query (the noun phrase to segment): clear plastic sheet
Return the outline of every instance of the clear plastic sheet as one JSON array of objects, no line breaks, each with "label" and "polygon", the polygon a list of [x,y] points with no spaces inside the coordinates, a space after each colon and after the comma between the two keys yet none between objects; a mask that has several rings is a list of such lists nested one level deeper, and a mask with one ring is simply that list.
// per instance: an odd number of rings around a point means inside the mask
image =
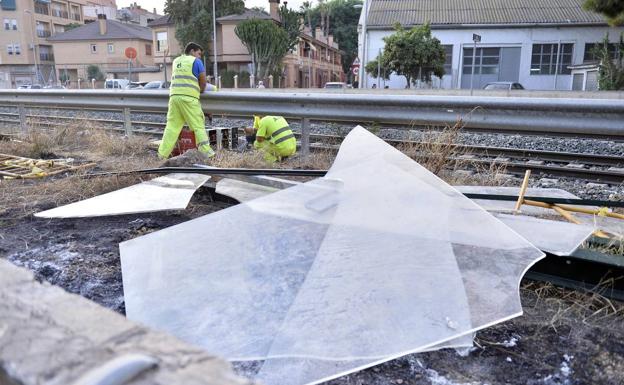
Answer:
[{"label": "clear plastic sheet", "polygon": [[120,244],[127,317],[168,332],[233,361],[259,361],[250,364],[254,378],[269,385],[317,383],[404,355],[433,348],[522,313],[518,292],[519,281],[530,265],[543,257],[543,253],[491,215],[412,160],[361,127],[356,127],[346,138],[327,176]]},{"label": "clear plastic sheet", "polygon": [[594,229],[586,225],[579,225],[567,222],[548,220],[519,215],[496,214],[496,217],[541,250],[560,256],[569,256],[588,238],[592,235]]},{"label": "clear plastic sheet", "polygon": [[46,218],[67,218],[88,217],[107,216],[170,210],[176,210],[185,209],[196,190],[209,180],[210,176],[198,174],[168,174],[168,175],[154,179],[98,196],[38,213],[34,216]]}]

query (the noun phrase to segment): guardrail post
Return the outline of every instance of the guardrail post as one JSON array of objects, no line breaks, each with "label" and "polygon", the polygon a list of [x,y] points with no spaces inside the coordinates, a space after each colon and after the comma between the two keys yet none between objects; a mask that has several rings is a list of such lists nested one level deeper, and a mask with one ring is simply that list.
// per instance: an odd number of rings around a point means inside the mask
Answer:
[{"label": "guardrail post", "polygon": [[220,76],[218,76],[217,81],[218,85],[218,89],[221,90],[222,88],[222,77]]},{"label": "guardrail post", "polygon": [[238,87],[238,75],[234,75],[234,88],[237,89]]},{"label": "guardrail post", "polygon": [[255,88],[255,76],[252,74],[251,74],[249,79],[250,83],[250,88]]},{"label": "guardrail post", "polygon": [[270,75],[269,78],[269,88],[273,88],[273,75]]},{"label": "guardrail post", "polygon": [[310,147],[309,148],[310,140],[310,122],[309,118],[303,118],[301,122],[301,154],[304,158],[309,155]]},{"label": "guardrail post", "polygon": [[132,124],[131,119],[130,108],[127,107],[123,109],[123,115],[125,135],[128,136],[132,135]]},{"label": "guardrail post", "polygon": [[23,104],[19,104],[21,105],[18,105],[18,109],[20,124],[20,128],[23,135],[27,134],[29,129],[27,122],[27,118],[25,108]]}]

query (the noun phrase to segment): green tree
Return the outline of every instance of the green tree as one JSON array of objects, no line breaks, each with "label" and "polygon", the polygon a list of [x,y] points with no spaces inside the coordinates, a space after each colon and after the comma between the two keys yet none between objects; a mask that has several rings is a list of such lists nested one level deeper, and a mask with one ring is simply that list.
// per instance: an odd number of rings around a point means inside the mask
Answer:
[{"label": "green tree", "polygon": [[65,32],[79,27],[83,25],[84,24],[76,23],[70,23],[64,26],[64,30]]},{"label": "green tree", "polygon": [[[323,36],[333,35],[334,41],[338,42],[340,48],[344,53],[342,57],[342,64],[344,72],[348,73],[351,65],[357,55],[358,45],[358,38],[357,27],[361,11],[361,7],[357,9],[356,5],[362,5],[362,0],[328,0],[308,11],[312,31],[318,26],[322,28]],[[322,39],[323,37],[316,37]]]},{"label": "green tree", "polygon": [[286,32],[288,36],[288,50],[292,50],[297,44],[299,40],[299,36],[302,30],[303,26],[300,22],[300,14],[293,10],[287,8],[284,3],[279,9],[279,14],[281,26]]},{"label": "green tree", "polygon": [[594,49],[593,53],[600,62],[600,66],[598,80],[600,90],[624,90],[624,33],[620,35],[620,39],[618,43],[615,43],[615,49],[612,48],[614,43],[609,43],[609,36],[607,33],[602,42]]},{"label": "green tree", "polygon": [[434,75],[440,77],[444,76],[445,51],[439,40],[431,35],[431,30],[429,24],[414,27],[414,28],[407,30],[397,23],[395,26],[395,33],[384,38],[385,45],[383,55],[387,64],[387,68],[398,75],[405,76],[409,87],[418,79],[427,82],[431,81],[431,76]]},{"label": "green tree", "polygon": [[252,18],[241,22],[235,27],[235,32],[238,37],[245,46],[252,57],[252,64],[254,68],[254,73],[257,78],[266,78],[279,65],[289,49],[290,38],[286,30],[276,25],[272,20],[268,20]]},{"label": "green tree", "polygon": [[588,10],[603,14],[605,16],[606,16],[610,24],[614,26],[620,25],[624,25],[624,0],[585,0],[584,8]]},{"label": "green tree", "polygon": [[[189,42],[195,42],[206,48],[211,44],[213,27],[212,22],[212,0],[166,0],[165,5],[165,13],[170,16],[176,25],[176,38],[183,48]],[[216,0],[216,17],[242,13],[245,9],[243,0]],[[204,52],[208,60],[211,56]]]},{"label": "green tree", "polygon": [[[385,80],[389,80],[391,72],[389,64],[386,58],[382,54],[375,57],[377,58],[366,63],[365,70],[371,77],[377,78],[379,72],[380,78]],[[379,88],[382,85],[378,85]]]},{"label": "green tree", "polygon": [[87,68],[87,75],[89,80],[94,79],[97,81],[101,81],[105,79],[105,75],[104,75],[98,65],[89,65]]}]

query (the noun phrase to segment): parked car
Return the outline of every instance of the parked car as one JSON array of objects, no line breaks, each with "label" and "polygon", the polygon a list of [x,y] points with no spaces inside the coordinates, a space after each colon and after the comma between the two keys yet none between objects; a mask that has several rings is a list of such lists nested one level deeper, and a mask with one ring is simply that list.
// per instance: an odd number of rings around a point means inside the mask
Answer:
[{"label": "parked car", "polygon": [[41,89],[42,87],[42,86],[37,84],[33,85],[29,84],[24,84],[26,85],[21,85],[17,88],[20,89]]},{"label": "parked car", "polygon": [[143,89],[155,90],[160,89],[168,89],[170,84],[169,82],[159,81],[153,81],[149,82],[143,86]]},{"label": "parked car", "polygon": [[492,82],[485,85],[484,90],[522,90],[526,89],[519,83],[511,82]]},{"label": "parked car", "polygon": [[326,82],[324,88],[327,89],[340,89],[349,88],[347,84],[343,82]]},{"label": "parked car", "polygon": [[129,80],[125,79],[107,79],[105,82],[105,87],[103,88],[110,89],[127,89],[130,83]]},{"label": "parked car", "polygon": [[130,82],[128,86],[126,87],[129,89],[141,89],[149,82]]},{"label": "parked car", "polygon": [[65,89],[67,88],[61,85],[47,85],[49,86],[45,86],[42,88],[47,89]]}]

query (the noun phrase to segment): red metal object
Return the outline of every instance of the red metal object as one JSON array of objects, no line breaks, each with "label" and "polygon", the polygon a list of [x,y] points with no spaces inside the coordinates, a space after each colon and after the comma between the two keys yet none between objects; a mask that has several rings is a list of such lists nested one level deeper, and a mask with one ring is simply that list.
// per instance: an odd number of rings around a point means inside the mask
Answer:
[{"label": "red metal object", "polygon": [[196,147],[195,137],[193,132],[185,128],[183,128],[179,136],[178,140],[172,152],[171,156],[177,156],[182,154],[189,150],[197,148]]},{"label": "red metal object", "polygon": [[132,47],[127,47],[124,52],[126,57],[129,59],[135,59],[137,56],[137,51],[136,49]]}]

